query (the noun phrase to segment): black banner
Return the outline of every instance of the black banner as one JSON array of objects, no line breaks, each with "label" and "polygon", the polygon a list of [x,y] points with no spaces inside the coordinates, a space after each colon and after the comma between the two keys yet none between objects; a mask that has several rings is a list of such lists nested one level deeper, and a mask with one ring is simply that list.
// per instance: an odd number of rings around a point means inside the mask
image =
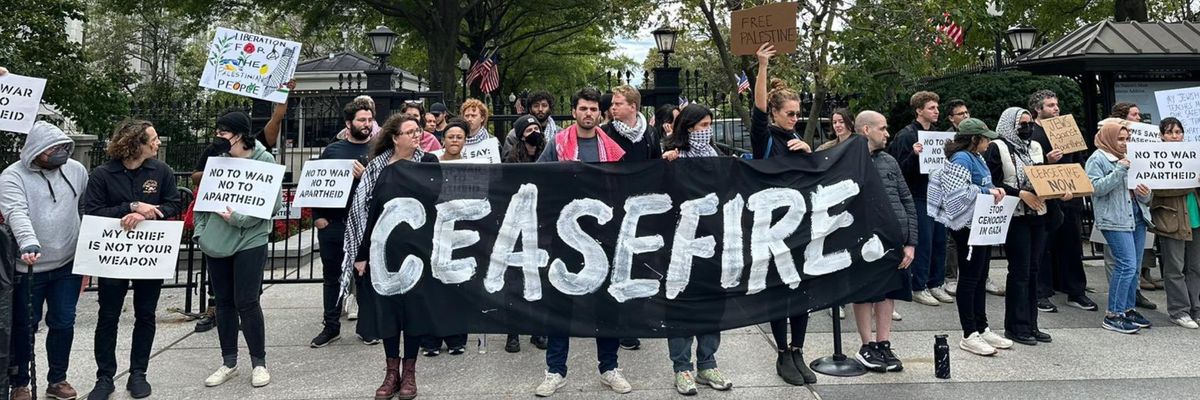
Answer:
[{"label": "black banner", "polygon": [[833,149],[815,154],[746,161],[731,157],[599,164],[567,163],[511,164],[395,164],[384,171],[379,179],[368,225],[373,286],[380,294],[403,296],[405,328],[412,334],[503,333],[550,334],[589,337],[673,337],[718,331],[755,324],[880,295],[900,287],[900,229],[868,153],[866,139],[856,138]]}]

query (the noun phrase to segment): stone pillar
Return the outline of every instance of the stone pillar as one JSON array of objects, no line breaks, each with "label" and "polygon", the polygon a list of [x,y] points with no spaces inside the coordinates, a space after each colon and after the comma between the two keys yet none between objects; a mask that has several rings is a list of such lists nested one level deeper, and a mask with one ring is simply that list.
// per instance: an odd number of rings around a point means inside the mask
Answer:
[{"label": "stone pillar", "polygon": [[72,158],[81,163],[89,170],[93,166],[92,151],[96,145],[98,138],[96,135],[68,133],[68,135],[74,142],[74,150],[72,154]]}]

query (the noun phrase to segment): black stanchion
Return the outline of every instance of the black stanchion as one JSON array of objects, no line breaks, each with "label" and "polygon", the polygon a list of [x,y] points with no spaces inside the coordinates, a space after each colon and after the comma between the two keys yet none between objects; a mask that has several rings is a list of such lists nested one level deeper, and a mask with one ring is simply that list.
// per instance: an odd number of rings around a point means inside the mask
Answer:
[{"label": "black stanchion", "polygon": [[37,373],[35,359],[36,330],[37,326],[34,317],[34,296],[32,292],[33,288],[33,263],[27,263],[28,268],[28,272],[25,278],[27,287],[28,327],[30,345],[29,358],[30,356],[29,365],[30,389],[33,399],[37,399],[37,390],[36,381]]},{"label": "black stanchion", "polygon": [[[858,376],[866,374],[867,370],[861,363],[854,359],[844,356],[842,348],[841,327],[839,311],[831,312],[833,324],[834,354],[830,356],[822,357],[812,361],[809,366],[813,371],[831,376],[846,377]],[[832,310],[839,310],[841,306],[833,306]]]}]

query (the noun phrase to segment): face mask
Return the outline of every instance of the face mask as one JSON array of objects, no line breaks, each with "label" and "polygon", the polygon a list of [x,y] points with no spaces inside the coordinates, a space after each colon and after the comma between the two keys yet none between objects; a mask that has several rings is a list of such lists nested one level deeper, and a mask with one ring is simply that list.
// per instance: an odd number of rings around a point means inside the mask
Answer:
[{"label": "face mask", "polygon": [[45,163],[48,169],[55,169],[60,167],[66,163],[69,160],[70,156],[67,150],[60,148],[51,153]]},{"label": "face mask", "polygon": [[1032,134],[1032,123],[1022,123],[1018,126],[1017,133],[1018,137],[1023,140],[1029,140]]},{"label": "face mask", "polygon": [[713,136],[713,128],[708,128],[710,129],[698,130],[690,132],[689,137],[690,140],[696,142],[709,142]]},{"label": "face mask", "polygon": [[525,139],[526,142],[532,145],[537,146],[541,145],[544,140],[544,136],[542,132],[538,131],[529,134]]},{"label": "face mask", "polygon": [[213,148],[216,154],[223,154],[231,152],[232,144],[229,139],[224,138],[220,137],[216,137],[212,142]]}]

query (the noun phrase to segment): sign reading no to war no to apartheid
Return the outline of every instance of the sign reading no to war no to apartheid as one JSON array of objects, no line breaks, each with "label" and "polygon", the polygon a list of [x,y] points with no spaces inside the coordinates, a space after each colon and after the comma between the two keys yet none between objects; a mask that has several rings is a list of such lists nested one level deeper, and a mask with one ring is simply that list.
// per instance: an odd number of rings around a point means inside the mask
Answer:
[{"label": "sign reading no to war no to apartheid", "polygon": [[987,246],[1005,244],[1011,220],[1019,199],[1012,196],[1005,196],[999,204],[995,204],[993,195],[978,194],[975,203],[969,240],[969,246]]},{"label": "sign reading no to war no to apartheid", "polygon": [[1200,141],[1200,87],[1160,91],[1155,92],[1160,118],[1173,117],[1179,119],[1185,131],[1185,140],[1191,142]]},{"label": "sign reading no to war no to apartheid", "polygon": [[1087,151],[1088,149],[1083,136],[1072,114],[1046,119],[1041,120],[1041,123],[1051,144],[1052,150],[1061,150],[1065,154],[1083,151]]},{"label": "sign reading no to war no to apartheid", "polygon": [[239,158],[225,157],[210,157],[206,165],[194,209],[196,211],[223,212],[228,207],[241,214],[262,219],[271,219],[274,214],[274,208],[279,197],[285,166],[278,164]]},{"label": "sign reading no to war no to apartheid", "polygon": [[944,151],[946,142],[952,140],[955,134],[954,132],[922,131],[918,131],[918,140],[922,145],[922,150],[919,157],[920,167],[920,173],[924,174],[928,174],[941,169],[944,165],[945,157]]},{"label": "sign reading no to war no to apartheid", "polygon": [[8,73],[0,76],[0,131],[5,131],[21,133],[29,133],[35,122],[46,83],[46,79],[27,77]]},{"label": "sign reading no to war no to apartheid", "polygon": [[76,274],[118,279],[174,279],[183,227],[183,221],[141,221],[134,230],[124,230],[120,225],[120,219],[86,215],[82,219],[77,244],[73,272]]},{"label": "sign reading no to war no to apartheid", "polygon": [[1129,143],[1127,152],[1130,162],[1130,166],[1127,177],[1127,188],[1136,188],[1138,184],[1143,184],[1152,189],[1182,189],[1200,187],[1200,142],[1183,142],[1181,143]]},{"label": "sign reading no to war no to apartheid", "polygon": [[1043,199],[1061,197],[1068,193],[1072,194],[1076,197],[1089,196],[1093,193],[1094,189],[1084,169],[1079,164],[1070,163],[1068,164],[1041,165],[1025,167],[1025,171],[1038,196]]},{"label": "sign reading no to war no to apartheid", "polygon": [[207,60],[200,81],[200,86],[211,89],[278,103],[285,102],[290,90],[284,85],[292,78],[295,68],[299,61],[301,43],[218,27],[207,52]]},{"label": "sign reading no to war no to apartheid", "polygon": [[351,194],[351,188],[355,179],[353,175],[355,160],[343,160],[330,159],[326,160],[311,160],[304,163],[299,183],[291,206],[298,207],[323,208],[340,208],[345,207]]},{"label": "sign reading no to war no to apartheid", "polygon": [[779,54],[790,54],[796,51],[799,34],[797,26],[798,3],[791,2],[765,5],[743,10],[731,12],[730,32],[731,51],[736,55],[754,55],[763,43],[770,42]]}]

